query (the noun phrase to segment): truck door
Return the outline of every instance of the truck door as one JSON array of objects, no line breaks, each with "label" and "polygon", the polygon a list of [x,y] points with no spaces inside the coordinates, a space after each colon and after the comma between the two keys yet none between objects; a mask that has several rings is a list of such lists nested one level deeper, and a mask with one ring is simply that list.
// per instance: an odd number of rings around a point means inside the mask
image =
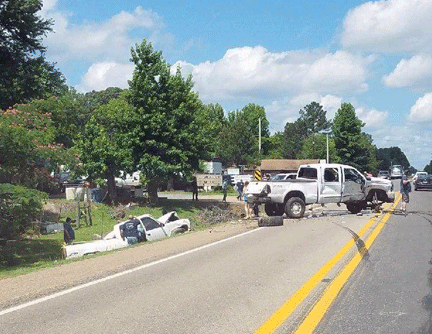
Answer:
[{"label": "truck door", "polygon": [[150,217],[142,217],[141,220],[145,228],[146,237],[147,241],[151,241],[163,238],[167,236],[167,235],[161,225],[155,220]]},{"label": "truck door", "polygon": [[320,203],[339,203],[342,199],[342,182],[341,171],[339,167],[327,167],[323,169],[323,174],[321,178],[321,183],[322,181],[320,196],[321,198]]},{"label": "truck door", "polygon": [[365,179],[356,169],[352,168],[348,168],[344,167],[343,169],[344,173],[344,178],[342,188],[342,198],[343,202],[352,201],[359,201],[364,199],[364,193]]}]

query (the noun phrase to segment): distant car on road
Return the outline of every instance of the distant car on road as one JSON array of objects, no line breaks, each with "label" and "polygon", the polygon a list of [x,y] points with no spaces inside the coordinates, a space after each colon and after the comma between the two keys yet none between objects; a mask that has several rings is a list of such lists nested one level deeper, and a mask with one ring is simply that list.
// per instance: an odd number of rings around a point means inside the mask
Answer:
[{"label": "distant car on road", "polygon": [[377,175],[378,178],[389,179],[390,179],[390,175],[389,171],[385,170],[380,170]]},{"label": "distant car on road", "polygon": [[414,186],[414,188],[416,191],[422,189],[432,189],[432,175],[428,175],[420,174],[415,181]]},{"label": "distant car on road", "polygon": [[393,165],[391,168],[391,179],[400,178],[402,178],[403,174],[403,167],[400,165]]}]

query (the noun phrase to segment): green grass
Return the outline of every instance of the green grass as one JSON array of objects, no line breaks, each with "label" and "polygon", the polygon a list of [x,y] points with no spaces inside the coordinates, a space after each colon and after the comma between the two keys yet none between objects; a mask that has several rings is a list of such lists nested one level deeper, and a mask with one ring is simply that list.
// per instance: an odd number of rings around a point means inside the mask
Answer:
[{"label": "green grass", "polygon": [[[0,279],[2,278],[24,274],[39,269],[60,265],[66,262],[61,257],[61,249],[63,245],[63,233],[41,235],[39,238],[9,242],[6,245],[0,246]],[[191,222],[191,230],[197,230],[207,228],[196,217],[198,212],[210,204],[208,203],[179,200],[162,199],[158,206],[153,207],[147,206],[135,206],[130,209],[125,210],[125,217],[119,220],[124,221],[130,215],[136,216],[144,214],[149,214],[158,219],[162,214],[163,210],[167,212],[176,211],[180,218],[188,218]],[[83,242],[93,240],[110,232],[117,221],[110,216],[114,209],[118,212],[118,208],[113,207],[103,204],[91,203],[92,226],[86,226],[84,221],[81,222],[81,226],[75,229],[75,242]],[[62,222],[69,216],[74,220],[76,217],[76,209],[73,202],[59,199],[51,201],[65,206],[61,213],[60,221]],[[159,195],[163,198],[163,192]]]}]

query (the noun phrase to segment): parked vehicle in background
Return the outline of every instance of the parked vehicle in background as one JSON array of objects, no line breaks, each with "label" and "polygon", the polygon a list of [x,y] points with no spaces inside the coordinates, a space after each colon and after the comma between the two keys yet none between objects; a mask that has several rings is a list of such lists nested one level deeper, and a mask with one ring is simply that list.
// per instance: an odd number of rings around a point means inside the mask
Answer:
[{"label": "parked vehicle in background", "polygon": [[386,170],[380,170],[377,175],[378,178],[389,179],[390,179],[390,172]]},{"label": "parked vehicle in background", "polygon": [[392,165],[390,169],[391,175],[391,179],[402,178],[403,174],[403,167],[400,165]]},{"label": "parked vehicle in background", "polygon": [[368,205],[375,206],[383,202],[393,202],[395,197],[393,190],[393,185],[391,181],[372,177],[367,178],[354,168],[347,165],[322,163],[303,165],[299,167],[296,179],[287,181],[271,181],[251,182],[248,187],[247,193],[255,201],[265,203],[265,211],[268,216],[280,216],[284,214],[291,218],[302,218],[305,211],[305,206],[310,204],[341,203],[346,204],[348,210],[352,213],[358,213]]},{"label": "parked vehicle in background", "polygon": [[432,189],[432,175],[428,175],[426,172],[426,175],[422,174],[419,175],[416,179],[414,183],[414,188],[416,191],[422,189]]},{"label": "parked vehicle in background", "polygon": [[281,174],[277,174],[271,178],[271,181],[276,181],[289,180],[296,179],[297,174],[295,173],[279,173]]}]

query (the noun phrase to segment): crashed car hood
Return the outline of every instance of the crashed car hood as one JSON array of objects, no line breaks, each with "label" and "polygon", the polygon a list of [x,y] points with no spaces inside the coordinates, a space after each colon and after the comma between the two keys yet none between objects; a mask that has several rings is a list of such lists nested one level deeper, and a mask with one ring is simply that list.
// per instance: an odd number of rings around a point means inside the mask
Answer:
[{"label": "crashed car hood", "polygon": [[384,184],[389,185],[393,183],[390,180],[376,177],[371,177],[370,180],[371,178],[370,182],[372,183],[379,184]]}]

